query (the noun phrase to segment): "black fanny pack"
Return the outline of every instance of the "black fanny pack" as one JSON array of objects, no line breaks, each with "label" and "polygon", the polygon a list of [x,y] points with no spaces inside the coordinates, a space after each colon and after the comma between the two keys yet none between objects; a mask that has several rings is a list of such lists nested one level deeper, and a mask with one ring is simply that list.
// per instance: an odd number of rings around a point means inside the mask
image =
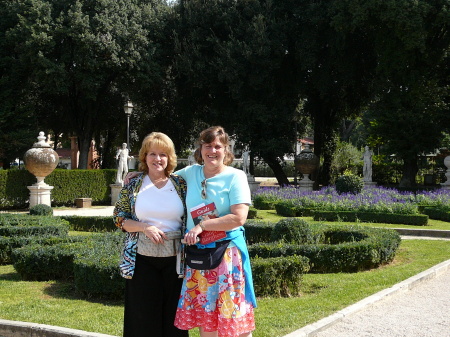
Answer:
[{"label": "black fanny pack", "polygon": [[194,245],[185,247],[186,258],[186,262],[188,266],[194,269],[201,270],[206,270],[213,269],[219,266],[219,265],[222,260],[226,250],[231,240],[223,240],[215,243],[217,247],[213,248],[207,248],[201,249]]}]

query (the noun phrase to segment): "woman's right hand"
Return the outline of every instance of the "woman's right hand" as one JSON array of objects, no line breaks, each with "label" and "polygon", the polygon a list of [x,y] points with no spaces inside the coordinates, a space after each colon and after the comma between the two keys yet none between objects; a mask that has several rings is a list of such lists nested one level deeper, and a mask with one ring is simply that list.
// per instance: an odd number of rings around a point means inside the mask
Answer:
[{"label": "woman's right hand", "polygon": [[139,175],[141,172],[134,171],[132,172],[128,172],[124,179],[123,178],[124,185],[128,184],[132,178],[133,178]]},{"label": "woman's right hand", "polygon": [[145,237],[149,238],[153,243],[157,244],[161,244],[166,240],[168,240],[164,232],[155,226],[151,225],[144,227],[143,233],[147,236]]}]

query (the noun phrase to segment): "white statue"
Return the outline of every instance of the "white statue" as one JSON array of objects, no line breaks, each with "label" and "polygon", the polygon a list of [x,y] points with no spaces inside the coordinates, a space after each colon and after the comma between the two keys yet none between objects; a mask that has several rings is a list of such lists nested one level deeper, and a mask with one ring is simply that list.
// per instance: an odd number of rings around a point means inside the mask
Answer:
[{"label": "white statue", "polygon": [[252,152],[248,150],[248,147],[246,147],[244,152],[242,153],[243,167],[243,171],[248,175],[250,175],[249,169],[250,167],[250,152]]},{"label": "white statue", "polygon": [[363,155],[363,178],[364,182],[372,182],[372,161],[373,151],[368,148],[370,147],[366,146],[365,147],[365,151]]},{"label": "white statue", "polygon": [[195,161],[194,153],[195,152],[191,151],[189,156],[188,157],[188,165],[190,166],[196,164],[196,159]]},{"label": "white statue", "polygon": [[127,143],[122,143],[122,148],[118,150],[115,158],[119,160],[118,168],[117,171],[116,184],[123,184],[123,178],[127,175],[128,171],[128,160],[134,157],[130,156],[129,155],[129,151],[127,147]]}]

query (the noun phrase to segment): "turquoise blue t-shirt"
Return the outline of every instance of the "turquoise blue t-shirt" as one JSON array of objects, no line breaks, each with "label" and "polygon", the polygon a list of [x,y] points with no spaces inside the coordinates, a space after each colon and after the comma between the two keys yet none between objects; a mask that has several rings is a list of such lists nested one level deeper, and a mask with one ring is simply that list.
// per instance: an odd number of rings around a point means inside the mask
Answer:
[{"label": "turquoise blue t-shirt", "polygon": [[187,191],[186,202],[188,213],[187,230],[194,228],[194,223],[190,213],[191,209],[201,204],[207,204],[214,202],[220,217],[231,213],[230,205],[241,204],[241,203],[251,205],[251,194],[246,175],[244,171],[227,166],[225,170],[216,176],[206,179],[206,200],[201,197],[202,189],[202,182],[205,178],[203,171],[203,165],[196,164],[174,172],[184,178],[187,184]]}]

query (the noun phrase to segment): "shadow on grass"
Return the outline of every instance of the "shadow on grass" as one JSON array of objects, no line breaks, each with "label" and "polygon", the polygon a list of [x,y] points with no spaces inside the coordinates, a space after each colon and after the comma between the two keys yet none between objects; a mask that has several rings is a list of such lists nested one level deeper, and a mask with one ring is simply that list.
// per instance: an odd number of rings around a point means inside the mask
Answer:
[{"label": "shadow on grass", "polygon": [[115,299],[89,296],[82,292],[77,290],[72,282],[68,281],[63,281],[59,280],[47,285],[43,290],[43,293],[54,298],[62,298],[72,300],[81,300],[104,305],[107,306],[123,306],[123,299]]}]

